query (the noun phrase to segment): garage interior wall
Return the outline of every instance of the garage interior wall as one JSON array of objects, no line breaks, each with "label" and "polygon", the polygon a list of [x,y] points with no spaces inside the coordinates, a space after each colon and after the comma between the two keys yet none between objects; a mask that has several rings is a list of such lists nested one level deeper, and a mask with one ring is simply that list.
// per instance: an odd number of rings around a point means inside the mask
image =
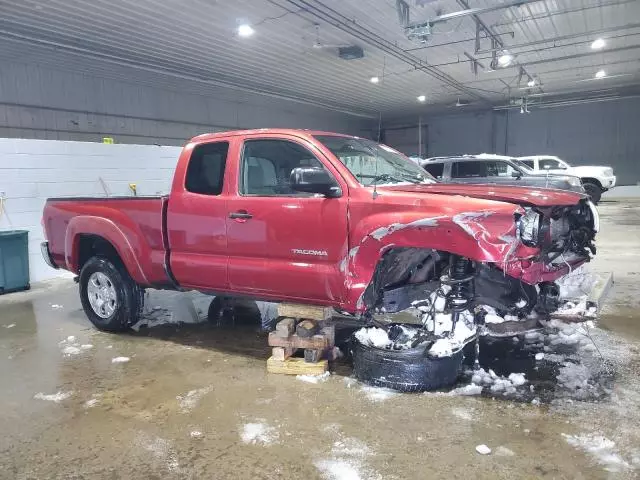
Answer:
[{"label": "garage interior wall", "polygon": [[52,269],[45,264],[40,253],[40,244],[44,239],[41,223],[42,212],[46,199],[52,197],[77,196],[132,195],[130,184],[135,184],[137,195],[156,195],[168,193],[180,150],[180,147],[144,145],[116,145],[82,142],[0,138],[0,194],[3,206],[0,216],[0,230],[27,230],[29,234],[29,253],[31,282],[45,280],[67,273]]},{"label": "garage interior wall", "polygon": [[[198,134],[215,131],[250,128],[303,128],[327,130],[369,137],[373,120],[302,103],[183,79],[161,78],[160,74],[154,75],[154,86],[111,78],[103,78],[86,74],[52,69],[38,65],[3,61],[0,71],[0,137],[87,141],[101,141],[103,137],[112,137],[118,143],[181,145],[188,139]],[[146,78],[139,73],[134,77],[128,68],[114,65],[111,75],[123,78]],[[167,86],[157,87],[158,82]]]},{"label": "garage interior wall", "polygon": [[[530,113],[521,114],[518,109],[443,115],[423,117],[423,123],[427,124],[426,155],[430,156],[486,153],[514,155],[552,154],[558,156],[575,165],[608,165],[613,167],[620,185],[637,185],[640,181],[640,136],[637,129],[640,124],[640,98],[629,97],[612,100],[549,108],[530,108]],[[417,118],[400,118],[386,124],[384,128],[417,125]],[[413,153],[405,145],[389,144],[408,154]]]}]

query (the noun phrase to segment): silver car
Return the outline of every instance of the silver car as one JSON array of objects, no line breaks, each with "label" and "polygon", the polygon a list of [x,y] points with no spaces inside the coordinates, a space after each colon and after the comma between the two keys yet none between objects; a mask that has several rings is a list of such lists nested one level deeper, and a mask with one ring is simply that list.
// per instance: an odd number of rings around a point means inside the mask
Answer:
[{"label": "silver car", "polygon": [[580,178],[575,176],[562,174],[537,174],[516,158],[497,155],[483,154],[481,155],[467,155],[447,157],[435,157],[423,161],[421,165],[424,169],[437,179],[446,183],[497,184],[561,189],[585,193]]}]

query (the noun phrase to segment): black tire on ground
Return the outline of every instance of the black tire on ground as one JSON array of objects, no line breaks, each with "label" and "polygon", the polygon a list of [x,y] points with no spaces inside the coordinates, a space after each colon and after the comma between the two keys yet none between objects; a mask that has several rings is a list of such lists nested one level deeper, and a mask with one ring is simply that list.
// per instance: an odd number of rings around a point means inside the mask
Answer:
[{"label": "black tire on ground", "polygon": [[594,204],[598,204],[601,198],[602,190],[600,186],[595,183],[591,182],[586,182],[582,184],[585,190],[585,191],[589,196],[591,200]]},{"label": "black tire on ground", "polygon": [[456,381],[461,369],[464,355],[462,350],[455,353],[450,357],[432,358],[426,355],[426,344],[413,349],[401,350],[389,350],[361,344],[354,335],[352,341],[352,351],[354,374],[361,382],[376,386],[389,388],[405,392],[418,392],[437,389],[453,385]]},{"label": "black tire on ground", "polygon": [[[137,285],[122,265],[117,265],[105,257],[96,256],[88,260],[82,268],[79,279],[79,290],[82,305],[85,313],[92,323],[100,330],[110,332],[120,332],[128,329],[139,320],[144,304],[144,290]],[[115,293],[115,299],[108,302],[110,306],[108,310],[96,309],[101,312],[100,316],[92,305],[92,301],[89,298],[89,290],[94,291],[95,298],[101,294],[96,292],[95,280],[104,290]],[[93,286],[89,287],[90,281],[94,281]]]}]

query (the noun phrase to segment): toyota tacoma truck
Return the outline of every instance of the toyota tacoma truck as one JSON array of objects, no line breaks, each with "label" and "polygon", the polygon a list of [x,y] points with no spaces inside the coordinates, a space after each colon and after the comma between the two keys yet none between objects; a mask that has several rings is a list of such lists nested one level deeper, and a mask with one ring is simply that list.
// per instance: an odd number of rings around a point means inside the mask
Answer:
[{"label": "toyota tacoma truck", "polygon": [[48,198],[42,217],[47,240],[41,248],[48,265],[78,274],[80,298],[86,314],[99,330],[123,331],[138,320],[143,307],[144,288],[190,290],[273,301],[285,301],[327,306],[367,322],[376,310],[400,311],[435,291],[446,291],[446,307],[454,316],[478,302],[517,316],[551,304],[557,293],[553,282],[595,255],[594,238],[598,229],[598,212],[584,194],[550,189],[493,185],[442,184],[396,150],[366,139],[325,132],[277,129],[265,129],[200,135],[188,142],[179,156],[169,196],[108,198]]}]

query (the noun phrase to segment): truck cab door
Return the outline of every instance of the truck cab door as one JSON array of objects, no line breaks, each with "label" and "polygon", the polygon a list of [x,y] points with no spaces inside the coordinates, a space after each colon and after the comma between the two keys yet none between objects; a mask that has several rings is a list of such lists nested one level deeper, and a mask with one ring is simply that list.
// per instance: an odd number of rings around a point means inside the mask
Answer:
[{"label": "truck cab door", "polygon": [[170,249],[170,260],[171,272],[179,284],[184,287],[212,291],[228,289],[228,268],[226,227],[227,205],[226,187],[228,183],[224,178],[228,172],[227,163],[230,144],[226,141],[199,144],[194,147],[186,146],[183,155],[189,155],[188,162],[180,162],[181,168],[176,170],[172,193],[168,203],[166,231]]},{"label": "truck cab door", "polygon": [[[235,193],[230,199],[228,205],[227,225],[230,287],[235,291],[247,292],[258,297],[306,301],[339,302],[344,290],[344,281],[339,265],[347,250],[347,209],[348,205],[347,186],[330,164],[313,144],[300,137],[266,136],[246,139],[242,148]],[[298,167],[325,168],[344,192],[339,198],[327,198],[321,195],[293,191],[290,184],[291,171]]]}]

